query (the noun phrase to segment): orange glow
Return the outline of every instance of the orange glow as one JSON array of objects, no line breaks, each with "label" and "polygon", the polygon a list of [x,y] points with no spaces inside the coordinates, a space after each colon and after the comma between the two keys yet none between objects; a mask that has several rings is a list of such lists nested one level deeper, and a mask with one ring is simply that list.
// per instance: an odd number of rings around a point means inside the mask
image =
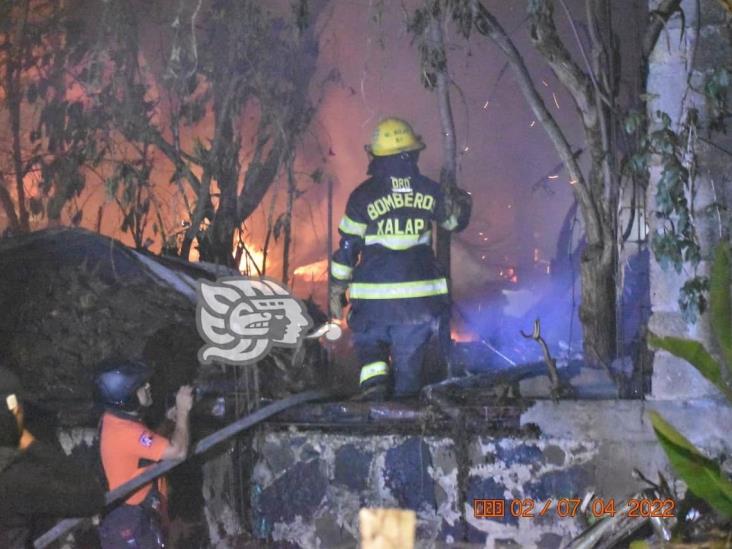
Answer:
[{"label": "orange glow", "polygon": [[[262,271],[264,260],[264,256],[263,251],[250,244],[245,242],[246,250],[242,254],[238,267],[238,270],[242,273],[252,276],[256,276]],[[236,257],[236,249],[232,251],[233,257]]]},{"label": "orange glow", "polygon": [[[246,243],[247,248],[249,255],[245,252],[243,252],[238,268],[240,272],[249,276],[258,276],[258,270],[261,271],[263,263],[264,257],[263,251],[259,250],[253,245]],[[194,246],[190,249],[189,260],[192,262],[196,262],[200,261],[200,255],[198,249]],[[232,252],[232,257],[236,258],[236,247]]]},{"label": "orange glow", "polygon": [[476,341],[474,335],[469,333],[460,331],[455,328],[451,329],[451,339],[456,342],[472,342]]},{"label": "orange glow", "polygon": [[328,259],[324,259],[305,265],[301,266],[295,269],[293,274],[296,276],[305,278],[313,282],[327,281],[328,277]]},{"label": "orange glow", "polygon": [[499,276],[504,279],[514,284],[518,283],[518,279],[517,272],[515,268],[511,266],[499,269]]}]

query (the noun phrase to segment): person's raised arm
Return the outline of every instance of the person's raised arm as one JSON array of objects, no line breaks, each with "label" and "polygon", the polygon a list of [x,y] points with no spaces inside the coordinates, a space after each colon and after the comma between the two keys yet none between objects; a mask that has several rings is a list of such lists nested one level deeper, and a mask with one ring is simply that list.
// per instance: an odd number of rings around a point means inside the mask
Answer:
[{"label": "person's raised arm", "polygon": [[189,415],[193,402],[193,397],[192,388],[187,385],[181,387],[176,394],[175,419],[175,429],[171,438],[170,444],[162,453],[161,459],[181,459],[187,456],[190,439],[189,424]]}]

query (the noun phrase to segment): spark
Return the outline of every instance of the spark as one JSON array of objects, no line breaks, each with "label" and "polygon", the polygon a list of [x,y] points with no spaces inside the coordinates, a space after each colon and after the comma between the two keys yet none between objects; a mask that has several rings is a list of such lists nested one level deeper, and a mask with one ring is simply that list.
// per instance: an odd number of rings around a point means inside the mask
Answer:
[{"label": "spark", "polygon": [[577,180],[573,180],[575,179],[569,181],[570,186],[571,185],[575,185],[577,182]]},{"label": "spark", "polygon": [[555,92],[552,92],[552,95],[557,109],[559,110],[560,108],[557,97]]},{"label": "spark", "polygon": [[513,208],[512,207],[512,204],[508,204],[507,207],[509,209]]},{"label": "spark", "polygon": [[464,152],[468,152],[470,149],[470,147],[469,146],[465,146],[464,148]]},{"label": "spark", "polygon": [[489,104],[489,100],[487,100],[484,105],[483,108],[484,110],[487,109],[487,108]]},{"label": "spark", "polygon": [[542,80],[542,84],[546,87],[548,87],[549,86],[547,82],[544,80]]},{"label": "spark", "polygon": [[484,256],[483,254],[481,257],[482,260],[485,260],[486,258],[485,254]]},{"label": "spark", "polygon": [[549,175],[548,178],[549,179],[554,180],[559,178],[559,175],[555,175],[557,174],[553,175]]},{"label": "spark", "polygon": [[534,127],[536,123],[535,119],[534,121],[533,119],[530,124],[530,127]]},{"label": "spark", "polygon": [[482,232],[477,233],[480,235],[478,236],[483,236],[484,233]]}]

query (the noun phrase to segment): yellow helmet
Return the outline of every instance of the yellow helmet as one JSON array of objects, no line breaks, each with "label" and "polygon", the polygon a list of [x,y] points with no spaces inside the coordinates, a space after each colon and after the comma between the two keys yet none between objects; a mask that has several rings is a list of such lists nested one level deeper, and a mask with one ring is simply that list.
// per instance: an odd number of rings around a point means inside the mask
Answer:
[{"label": "yellow helmet", "polygon": [[373,133],[371,145],[366,145],[366,150],[374,156],[380,157],[393,155],[409,151],[417,151],[425,148],[425,144],[421,141],[421,136],[415,134],[411,126],[403,120],[398,118],[389,117],[378,123]]}]

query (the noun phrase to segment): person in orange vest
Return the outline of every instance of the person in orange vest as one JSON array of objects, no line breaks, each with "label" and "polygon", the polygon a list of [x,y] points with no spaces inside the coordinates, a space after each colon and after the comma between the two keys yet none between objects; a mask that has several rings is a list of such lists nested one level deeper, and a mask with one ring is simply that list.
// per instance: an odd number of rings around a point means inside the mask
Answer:
[{"label": "person in orange vest", "polygon": [[[186,385],[177,390],[175,407],[168,411],[167,417],[175,422],[175,428],[170,440],[147,427],[142,420],[142,411],[153,404],[149,380],[153,372],[149,366],[136,360],[113,360],[105,361],[100,367],[95,380],[98,399],[105,409],[100,422],[100,448],[101,460],[110,491],[142,473],[149,465],[162,460],[186,458],[189,445],[189,414],[193,403],[192,388]],[[103,549],[127,549],[131,547],[145,549],[165,546],[165,526],[167,522],[167,489],[159,479],[143,486],[106,514],[99,527],[100,539]]]},{"label": "person in orange vest", "polygon": [[[390,117],[378,123],[370,145],[366,147],[370,160],[367,179],[350,194],[344,215],[339,225],[340,243],[332,258],[330,308],[334,317],[341,317],[347,294],[351,304],[348,323],[353,333],[354,347],[361,363],[360,386],[362,400],[382,400],[391,396],[397,399],[415,397],[422,388],[423,357],[432,334],[450,338],[445,328],[450,303],[447,280],[436,259],[431,245],[433,226],[437,225],[449,231],[461,231],[468,225],[472,207],[470,194],[452,185],[442,185],[422,175],[418,168],[418,157],[425,145],[409,124],[402,119]],[[447,342],[441,341],[442,352],[446,352]]]},{"label": "person in orange vest", "polygon": [[0,367],[0,503],[0,546],[4,549],[24,549],[32,546],[32,538],[36,533],[36,522],[40,519],[89,516],[98,514],[104,508],[104,490],[95,477],[89,475],[87,469],[49,444],[36,440],[26,426],[20,381],[14,373],[5,367]]}]

